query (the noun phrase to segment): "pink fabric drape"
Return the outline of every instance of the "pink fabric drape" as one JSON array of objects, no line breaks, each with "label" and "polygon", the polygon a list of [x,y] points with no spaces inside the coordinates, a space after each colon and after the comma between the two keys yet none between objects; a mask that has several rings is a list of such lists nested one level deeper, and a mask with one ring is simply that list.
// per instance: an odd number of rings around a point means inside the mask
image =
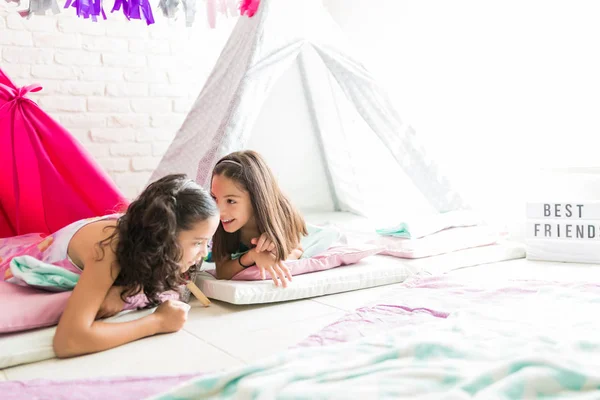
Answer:
[{"label": "pink fabric drape", "polygon": [[30,92],[36,92],[42,89],[38,84],[18,88],[0,68],[0,238],[31,233],[52,233],[77,220],[111,213],[120,208],[127,205],[127,201],[108,175],[101,169],[83,147],[61,126],[25,95]]}]

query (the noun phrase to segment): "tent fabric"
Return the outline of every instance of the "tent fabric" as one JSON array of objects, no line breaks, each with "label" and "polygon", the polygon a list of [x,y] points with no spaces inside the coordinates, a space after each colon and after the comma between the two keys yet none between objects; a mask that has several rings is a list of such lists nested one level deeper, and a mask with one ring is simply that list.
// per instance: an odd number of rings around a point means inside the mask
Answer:
[{"label": "tent fabric", "polygon": [[127,201],[110,178],[96,163],[83,147],[62,127],[31,100],[26,97],[27,93],[43,90],[39,84],[18,88],[0,68],[0,238],[33,233],[49,234],[77,220],[111,213],[120,207],[127,205]]},{"label": "tent fabric", "polygon": [[[210,173],[218,160],[226,154],[246,148],[258,116],[275,83],[296,63],[299,67],[302,85],[301,92],[289,94],[305,96],[314,133],[319,137],[318,144],[335,210],[365,214],[363,198],[367,189],[360,188],[367,179],[356,172],[352,154],[357,152],[347,144],[351,129],[364,129],[353,133],[358,141],[378,140],[411,184],[436,211],[443,212],[467,207],[464,201],[419,144],[412,128],[403,124],[383,89],[352,53],[349,43],[319,0],[305,0],[301,2],[289,0],[263,0],[253,18],[240,18],[204,87],[172,143],[149,181],[154,181],[169,173],[182,172],[196,178],[198,183],[207,186],[210,180]],[[364,123],[356,128],[343,126],[347,116],[338,105],[341,100],[348,102]],[[337,118],[337,129],[332,125]]]}]

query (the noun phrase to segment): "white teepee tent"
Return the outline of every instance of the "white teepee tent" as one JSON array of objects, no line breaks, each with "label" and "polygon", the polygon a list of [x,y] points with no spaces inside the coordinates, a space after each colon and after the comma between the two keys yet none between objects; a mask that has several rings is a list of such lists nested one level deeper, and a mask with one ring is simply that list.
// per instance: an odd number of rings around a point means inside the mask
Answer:
[{"label": "white teepee tent", "polygon": [[319,0],[262,0],[258,13],[251,18],[241,17],[197,100],[152,177],[151,182],[169,173],[186,173],[207,187],[212,169],[219,158],[231,152],[243,149],[253,149],[263,154],[278,178],[281,186],[300,209],[314,211],[349,211],[364,215],[382,214],[386,215],[456,210],[464,207],[463,201],[418,144],[411,128],[402,123],[381,87],[354,56],[343,34]]}]

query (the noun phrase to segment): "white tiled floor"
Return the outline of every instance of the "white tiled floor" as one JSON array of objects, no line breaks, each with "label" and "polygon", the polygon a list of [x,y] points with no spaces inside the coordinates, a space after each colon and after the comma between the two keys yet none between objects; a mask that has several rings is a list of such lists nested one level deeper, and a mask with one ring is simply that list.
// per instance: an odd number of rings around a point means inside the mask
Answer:
[{"label": "white tiled floor", "polygon": [[246,306],[237,306],[215,301],[207,309],[194,300],[185,328],[178,333],[147,338],[104,352],[65,360],[53,359],[0,370],[0,380],[57,379],[70,379],[127,376],[171,375],[206,372],[240,366],[257,359],[274,354],[296,344],[344,315],[343,310],[312,300],[302,300],[292,302]]},{"label": "white tiled floor", "polygon": [[277,326],[244,332],[240,331],[231,330],[211,339],[211,343],[220,348],[225,348],[232,354],[246,362],[252,362],[273,354],[280,352],[300,342],[307,337],[340,318],[345,314],[341,311],[337,311],[329,314],[300,321],[289,323],[284,323]]},{"label": "white tiled floor", "polygon": [[400,282],[395,284],[381,286],[359,290],[358,291],[344,292],[315,298],[314,301],[323,304],[345,311],[352,311],[381,297],[392,288],[402,284]]},{"label": "white tiled floor", "polygon": [[113,349],[103,352],[70,359],[53,359],[11,368],[4,370],[8,380],[22,380],[35,378],[52,379],[70,379],[104,377],[180,374],[211,371],[229,367],[243,365],[239,360],[218,349],[211,345],[200,340],[186,331],[181,331],[175,334],[154,336]]},{"label": "white tiled floor", "polygon": [[208,308],[194,307],[190,312],[189,319],[184,328],[203,339],[209,339],[224,333],[234,331],[247,331],[280,326],[292,322],[304,320],[337,311],[335,308],[309,300],[300,300],[289,302],[244,306],[237,306],[215,301]]}]

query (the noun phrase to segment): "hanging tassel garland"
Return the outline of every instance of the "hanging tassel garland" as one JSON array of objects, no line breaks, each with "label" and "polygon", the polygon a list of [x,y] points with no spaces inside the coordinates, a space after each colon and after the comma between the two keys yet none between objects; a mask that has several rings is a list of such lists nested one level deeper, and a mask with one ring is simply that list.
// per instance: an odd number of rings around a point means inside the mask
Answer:
[{"label": "hanging tassel garland", "polygon": [[55,15],[60,13],[60,9],[58,4],[56,0],[30,0],[30,4],[29,9],[30,14],[39,15],[45,15],[48,10],[52,10],[52,13]]},{"label": "hanging tassel garland", "polygon": [[240,4],[240,14],[243,15],[247,15],[248,17],[252,17],[257,11],[259,6],[260,0],[242,0]]},{"label": "hanging tassel garland", "polygon": [[207,17],[209,26],[214,29],[216,25],[216,0],[207,0],[206,7]]},{"label": "hanging tassel garland", "polygon": [[[60,8],[56,0],[30,0],[29,5],[27,9],[17,11],[20,16],[24,18],[30,19],[34,15],[46,15],[48,10],[51,10],[54,15],[59,14],[60,12]],[[18,8],[21,4],[21,0],[5,0],[6,4],[15,3]]]},{"label": "hanging tassel garland", "polygon": [[93,22],[97,22],[98,17],[101,16],[105,21],[107,18],[105,12],[101,4],[102,0],[68,0],[63,8],[75,7],[77,16],[81,18],[87,19],[91,18]]},{"label": "hanging tassel garland", "polygon": [[[211,28],[215,28],[218,14],[222,14],[226,16],[236,16],[240,15],[238,7],[236,4],[236,0],[206,0],[206,4],[207,16],[208,23]],[[256,7],[258,7],[258,1],[255,0],[256,4]],[[255,13],[251,11],[252,15]]]},{"label": "hanging tassel garland", "polygon": [[158,7],[166,18],[175,18],[180,3],[179,0],[160,0]]},{"label": "hanging tassel garland", "polygon": [[196,4],[197,0],[183,0],[183,5],[186,21],[186,26],[191,28],[195,20],[196,8]]},{"label": "hanging tassel garland", "polygon": [[56,0],[30,0],[29,9],[20,13],[22,17],[26,17],[29,19],[33,15],[46,15],[48,10],[51,10],[54,15],[59,14],[60,10],[59,6]]},{"label": "hanging tassel garland", "polygon": [[149,0],[116,0],[111,13],[117,11],[121,10],[121,6],[123,9],[123,13],[128,20],[135,19],[139,20],[144,19],[147,25],[151,25],[155,22]]},{"label": "hanging tassel garland", "polygon": [[[218,15],[233,16],[245,15],[249,17],[254,16],[258,9],[261,0],[205,0],[208,24],[215,29]],[[148,26],[155,23],[150,0],[115,0],[111,13],[122,11],[127,20],[137,19],[145,21]],[[187,27],[192,27],[195,20],[198,0],[159,0],[158,8],[166,18],[177,18],[180,5],[182,6]],[[102,5],[102,0],[66,0],[65,9],[72,7],[76,9],[76,13],[78,17],[92,20],[97,23],[99,16],[106,21],[107,17]],[[22,17],[29,18],[33,15],[46,15],[49,9],[54,14],[60,14],[60,8],[56,0],[29,0],[29,9],[18,11]],[[20,6],[21,0],[4,0],[8,3],[15,3]]]},{"label": "hanging tassel garland", "polygon": [[186,27],[192,27],[195,20],[196,8],[196,0],[182,0],[181,2],[178,0],[160,0],[158,6],[161,11],[166,18],[176,18],[176,15],[179,10],[179,5],[182,4],[186,22]]}]

